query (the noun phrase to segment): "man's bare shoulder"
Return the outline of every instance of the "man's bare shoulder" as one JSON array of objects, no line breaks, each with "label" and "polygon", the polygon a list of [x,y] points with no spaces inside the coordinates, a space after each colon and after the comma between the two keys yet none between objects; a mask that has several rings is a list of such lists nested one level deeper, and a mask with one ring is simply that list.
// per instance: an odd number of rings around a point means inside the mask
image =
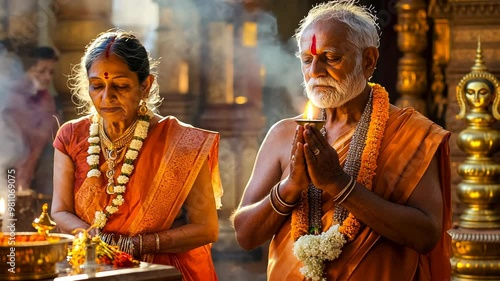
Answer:
[{"label": "man's bare shoulder", "polygon": [[270,129],[266,138],[269,139],[277,139],[276,141],[280,140],[281,141],[288,140],[286,141],[291,141],[294,136],[295,132],[296,129],[298,125],[295,121],[295,120],[300,118],[300,116],[295,117],[283,119],[275,123]]}]

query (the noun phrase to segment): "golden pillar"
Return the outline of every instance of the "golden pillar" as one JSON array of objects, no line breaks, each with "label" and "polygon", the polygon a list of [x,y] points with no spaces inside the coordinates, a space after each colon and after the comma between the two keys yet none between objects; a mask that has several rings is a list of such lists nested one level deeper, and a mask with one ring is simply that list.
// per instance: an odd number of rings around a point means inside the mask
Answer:
[{"label": "golden pillar", "polygon": [[446,112],[448,100],[445,69],[450,61],[450,42],[451,38],[450,25],[448,18],[448,6],[439,0],[430,0],[429,7],[429,11],[428,16],[433,18],[432,45],[432,54],[431,81],[430,92],[433,98],[427,100],[431,101],[428,114],[431,118],[434,117],[434,121],[439,120],[443,120]]},{"label": "golden pillar", "polygon": [[54,2],[54,8],[57,20],[53,40],[60,53],[58,65],[54,82],[55,87],[61,98],[61,102],[63,109],[63,117],[66,121],[77,117],[78,113],[72,99],[67,83],[67,77],[71,72],[71,67],[79,62],[84,53],[85,46],[100,33],[105,31],[111,28],[112,0],[89,0],[75,1],[62,0]]},{"label": "golden pillar", "polygon": [[453,257],[451,258],[453,279],[457,281],[474,280],[500,280],[500,213],[498,207],[500,200],[500,184],[498,180],[500,173],[500,165],[492,159],[492,155],[500,149],[500,132],[494,128],[496,120],[500,119],[499,109],[500,99],[500,82],[495,76],[488,72],[484,64],[481,44],[478,43],[476,58],[472,71],[463,77],[456,88],[457,100],[460,110],[457,118],[464,119],[468,127],[458,135],[457,145],[467,154],[465,161],[458,168],[458,172],[462,179],[457,188],[458,197],[465,205],[465,210],[459,218],[459,226],[449,231],[452,237]]},{"label": "golden pillar", "polygon": [[427,20],[426,4],[424,0],[400,0],[397,5],[398,17],[398,24],[394,27],[398,34],[398,46],[403,55],[399,61],[398,70],[398,79],[396,87],[398,92],[401,96],[396,102],[396,105],[400,107],[413,107],[420,112],[425,115],[427,111],[425,101],[421,98],[427,91],[427,81],[426,62],[423,53],[427,47],[427,32],[429,28]]}]

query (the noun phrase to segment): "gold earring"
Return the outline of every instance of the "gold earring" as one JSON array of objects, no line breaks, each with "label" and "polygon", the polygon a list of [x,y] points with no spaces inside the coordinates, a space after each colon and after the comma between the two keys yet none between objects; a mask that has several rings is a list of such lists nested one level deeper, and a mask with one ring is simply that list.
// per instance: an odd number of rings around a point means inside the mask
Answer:
[{"label": "gold earring", "polygon": [[139,105],[138,114],[141,116],[145,116],[147,114],[148,110],[146,103],[143,99],[140,106]]}]

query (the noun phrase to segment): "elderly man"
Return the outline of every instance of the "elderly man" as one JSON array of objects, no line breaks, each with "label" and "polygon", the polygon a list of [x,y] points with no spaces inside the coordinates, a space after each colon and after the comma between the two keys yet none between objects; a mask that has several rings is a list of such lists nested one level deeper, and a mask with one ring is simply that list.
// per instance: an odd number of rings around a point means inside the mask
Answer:
[{"label": "elderly man", "polygon": [[371,11],[350,1],[333,1],[316,6],[301,23],[296,35],[307,96],[315,107],[319,119],[325,119],[324,127],[307,124],[301,126],[293,119],[282,120],[271,128],[260,149],[253,173],[247,185],[239,207],[233,216],[237,240],[244,249],[254,249],[272,238],[269,251],[268,280],[449,280],[451,270],[449,261],[450,239],[446,232],[451,227],[448,138],[450,134],[411,108],[401,109],[389,104],[388,94],[382,86],[367,82],[374,72],[378,57],[378,26]]}]

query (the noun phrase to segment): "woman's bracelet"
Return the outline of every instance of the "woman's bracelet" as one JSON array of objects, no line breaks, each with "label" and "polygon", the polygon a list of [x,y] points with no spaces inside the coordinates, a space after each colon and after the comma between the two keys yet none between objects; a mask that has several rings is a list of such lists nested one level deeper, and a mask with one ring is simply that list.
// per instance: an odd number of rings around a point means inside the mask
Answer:
[{"label": "woman's bracelet", "polygon": [[139,258],[143,257],[142,256],[143,248],[143,238],[141,234],[138,234],[139,238]]},{"label": "woman's bracelet", "polygon": [[156,252],[157,254],[160,250],[160,238],[158,234],[159,233],[154,233],[156,244],[155,254]]},{"label": "woman's bracelet", "polygon": [[132,256],[133,256],[134,250],[134,244],[131,236],[124,236],[120,235],[118,240],[117,243],[118,246],[120,250],[129,254]]}]

